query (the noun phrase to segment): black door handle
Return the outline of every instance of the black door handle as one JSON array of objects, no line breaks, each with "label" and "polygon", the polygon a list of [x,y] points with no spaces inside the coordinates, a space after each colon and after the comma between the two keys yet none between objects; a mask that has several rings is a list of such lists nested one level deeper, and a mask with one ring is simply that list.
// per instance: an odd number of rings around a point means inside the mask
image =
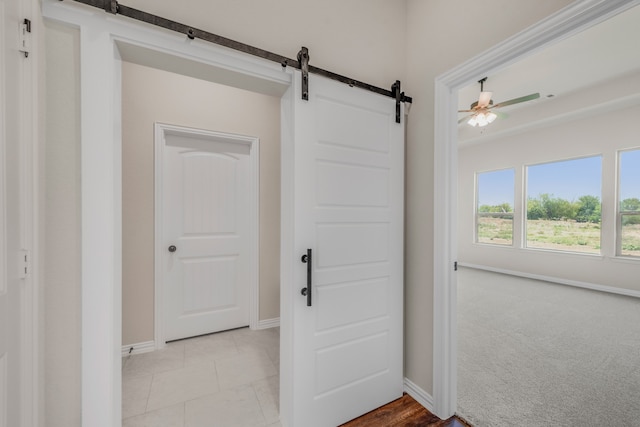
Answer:
[{"label": "black door handle", "polygon": [[171,252],[175,252],[177,249],[177,247],[173,245],[172,245],[168,247],[168,251]]},{"label": "black door handle", "polygon": [[307,249],[307,253],[301,257],[301,262],[307,264],[307,282],[306,287],[301,289],[301,294],[307,297],[307,306],[312,306],[312,249]]}]

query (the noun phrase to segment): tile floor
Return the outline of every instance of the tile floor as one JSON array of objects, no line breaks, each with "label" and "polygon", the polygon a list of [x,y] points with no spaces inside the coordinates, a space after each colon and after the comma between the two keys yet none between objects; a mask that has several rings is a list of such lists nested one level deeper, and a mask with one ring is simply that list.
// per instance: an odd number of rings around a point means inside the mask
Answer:
[{"label": "tile floor", "polygon": [[279,395],[279,328],[252,331],[248,327],[169,343],[164,350],[124,357],[122,364],[123,401],[122,405],[123,427],[233,427],[237,426],[256,427],[279,427],[278,401]]}]

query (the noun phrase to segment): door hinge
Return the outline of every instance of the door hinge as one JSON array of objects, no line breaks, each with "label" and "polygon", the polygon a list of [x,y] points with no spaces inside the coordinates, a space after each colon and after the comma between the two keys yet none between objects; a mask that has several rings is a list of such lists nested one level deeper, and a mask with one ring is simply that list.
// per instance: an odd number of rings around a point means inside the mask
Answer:
[{"label": "door hinge", "polygon": [[24,54],[25,58],[28,57],[31,50],[31,21],[25,18],[21,24],[20,22],[19,29],[19,45],[18,50]]},{"label": "door hinge", "polygon": [[458,263],[456,260],[454,263],[454,271],[458,271]]},{"label": "door hinge", "polygon": [[25,279],[30,277],[31,273],[31,258],[30,251],[22,249],[18,253],[18,277],[21,279]]}]

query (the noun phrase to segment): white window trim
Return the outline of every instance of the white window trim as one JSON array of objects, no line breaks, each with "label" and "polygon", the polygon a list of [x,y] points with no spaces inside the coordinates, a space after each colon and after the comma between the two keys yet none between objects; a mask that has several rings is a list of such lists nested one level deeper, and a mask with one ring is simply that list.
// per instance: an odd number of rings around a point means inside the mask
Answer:
[{"label": "white window trim", "polygon": [[617,181],[616,208],[615,210],[616,214],[616,232],[615,240],[616,244],[615,255],[616,258],[633,262],[636,261],[640,261],[640,255],[622,255],[622,219],[624,215],[640,215],[640,211],[621,211],[621,205],[622,199],[620,196],[620,190],[621,184],[620,180],[621,176],[621,157],[624,152],[636,151],[640,152],[640,147],[638,147],[618,151],[616,157],[616,183]]}]

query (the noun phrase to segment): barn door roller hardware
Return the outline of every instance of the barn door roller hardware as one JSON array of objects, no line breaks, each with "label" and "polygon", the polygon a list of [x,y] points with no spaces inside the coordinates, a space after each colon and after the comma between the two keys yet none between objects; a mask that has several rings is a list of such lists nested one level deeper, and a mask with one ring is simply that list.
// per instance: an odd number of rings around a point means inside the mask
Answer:
[{"label": "barn door roller hardware", "polygon": [[302,84],[301,97],[304,101],[309,99],[308,87],[309,83],[308,79],[309,67],[309,55],[307,47],[302,47],[298,54],[298,61],[300,65],[301,72],[302,78]]},{"label": "barn door roller hardware", "polygon": [[392,86],[392,90],[384,89],[325,70],[308,64],[309,56],[308,50],[304,46],[298,55],[298,60],[292,59],[202,30],[196,29],[180,23],[120,4],[117,0],[73,0],[76,2],[102,9],[108,13],[121,15],[136,20],[184,34],[191,40],[199,39],[278,63],[284,67],[289,66],[301,70],[303,74],[303,99],[308,100],[308,86],[309,82],[308,73],[316,74],[356,87],[377,93],[392,98],[396,99],[396,122],[400,123],[400,102],[412,103],[412,98],[400,92],[400,82],[396,81]]},{"label": "barn door roller hardware", "polygon": [[404,94],[405,93],[401,92],[401,83],[399,80],[395,80],[397,81],[392,85],[391,89],[392,93],[395,97],[396,101],[396,122],[400,124],[401,116],[401,108],[400,104],[402,101],[403,96],[404,98]]}]

